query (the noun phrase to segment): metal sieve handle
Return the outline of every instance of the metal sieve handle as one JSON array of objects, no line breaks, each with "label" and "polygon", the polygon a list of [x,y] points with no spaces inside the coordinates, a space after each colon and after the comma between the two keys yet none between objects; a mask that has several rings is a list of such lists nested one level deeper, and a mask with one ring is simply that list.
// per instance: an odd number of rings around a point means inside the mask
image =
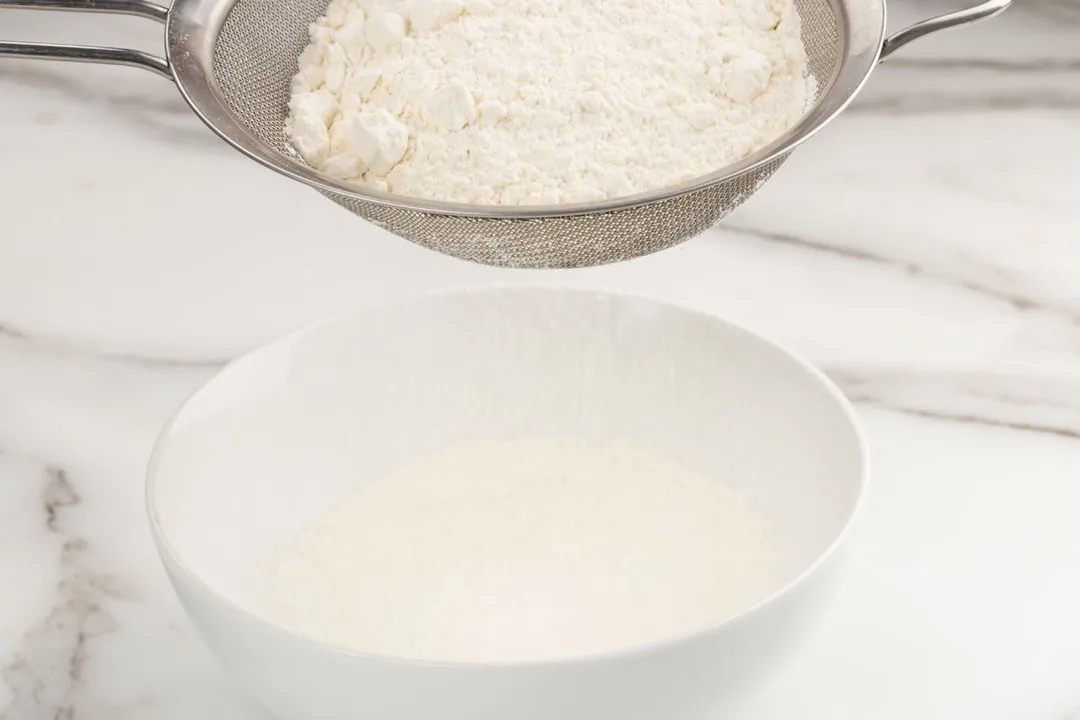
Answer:
[{"label": "metal sieve handle", "polygon": [[879,61],[884,61],[895,51],[911,42],[931,33],[993,17],[1005,11],[1011,4],[1012,0],[987,0],[979,5],[971,8],[943,15],[917,23],[889,37],[884,41],[879,57]]},{"label": "metal sieve handle", "polygon": [[[122,65],[146,69],[171,80],[173,76],[168,61],[164,58],[137,50],[118,48],[40,43],[25,43],[9,41],[0,41],[0,57],[26,58]],[[0,8],[72,11],[128,15],[151,19],[163,24],[167,21],[168,9],[147,0],[0,0]]]}]

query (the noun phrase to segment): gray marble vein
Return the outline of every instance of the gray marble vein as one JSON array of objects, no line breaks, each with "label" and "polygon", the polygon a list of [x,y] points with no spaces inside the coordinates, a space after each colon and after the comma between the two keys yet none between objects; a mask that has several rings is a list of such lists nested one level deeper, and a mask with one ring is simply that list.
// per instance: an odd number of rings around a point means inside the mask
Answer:
[{"label": "gray marble vein", "polygon": [[[1012,6],[1002,18],[992,21],[999,24],[1003,22],[1012,22],[1014,18],[1027,17],[1060,21],[1069,21],[1080,22],[1080,5],[1074,0],[1015,0]],[[928,17],[940,13],[958,9],[976,4],[978,0],[893,0],[894,3],[920,8],[919,14]]]},{"label": "gray marble vein", "polygon": [[0,324],[0,336],[5,336],[17,340],[23,341],[27,340],[26,335],[21,331],[6,325]]},{"label": "gray marble vein", "polygon": [[90,644],[95,638],[113,632],[117,623],[101,603],[111,592],[112,578],[86,569],[82,562],[89,545],[84,538],[68,529],[67,514],[82,501],[63,469],[46,468],[43,473],[41,508],[46,531],[60,540],[55,603],[44,619],[26,632],[8,664],[0,669],[0,676],[11,689],[13,698],[3,720],[75,720]]},{"label": "gray marble vein", "polygon": [[947,283],[990,299],[1006,303],[1019,312],[1039,312],[1053,314],[1063,317],[1080,326],[1080,310],[1048,304],[1033,298],[1011,292],[989,285],[939,274],[922,265],[901,259],[881,255],[865,250],[833,245],[802,236],[728,223],[721,227],[725,230],[772,243],[795,246],[818,252],[826,253],[853,260],[878,264],[894,268],[912,277],[921,277]]},{"label": "gray marble vein", "polygon": [[938,71],[952,73],[956,71],[975,71],[1025,74],[1030,73],[1080,73],[1080,57],[1072,58],[1008,58],[1004,59],[980,57],[962,58],[908,57],[897,57],[888,59],[888,67],[924,71]]},{"label": "gray marble vein", "polygon": [[[919,115],[933,113],[960,114],[1047,110],[1066,111],[1080,109],[1080,44],[1073,42],[1070,22],[1080,19],[1080,4],[1069,0],[1059,3],[1054,0],[1019,0],[1007,14],[975,28],[941,36],[941,50],[934,51],[934,42],[915,45],[890,58],[875,72],[867,88],[846,112],[856,115]],[[947,8],[940,3],[928,4],[916,16],[933,16]],[[996,31],[993,38],[979,43],[979,35]]]},{"label": "gray marble vein", "polygon": [[893,57],[874,74],[868,87],[845,112],[857,115],[880,115],[897,116],[945,113],[1004,112],[1022,110],[1047,110],[1068,111],[1080,109],[1080,46],[1076,55],[1067,57],[1048,56],[999,58],[978,56],[960,57]]},{"label": "gray marble vein", "polygon": [[971,396],[1001,404],[1027,408],[1047,408],[1074,411],[1080,415],[1080,404],[1075,404],[1060,400],[1055,400],[1044,398],[1021,397],[1005,393],[975,388],[968,388],[964,390]]},{"label": "gray marble vein", "polygon": [[990,417],[921,409],[901,405],[858,393],[848,393],[849,398],[855,403],[879,408],[911,416],[957,423],[1052,435],[1069,439],[1080,439],[1080,431],[1069,428],[1031,423],[1008,421]]},{"label": "gray marble vein", "polygon": [[1046,378],[971,372],[948,373],[911,369],[872,369],[831,367],[825,371],[853,402],[864,405],[924,418],[1047,434],[1070,439],[1080,439],[1080,378]]},{"label": "gray marble vein", "polygon": [[217,369],[229,362],[234,358],[222,358],[192,359],[160,357],[140,354],[103,352],[73,344],[62,339],[31,335],[8,324],[0,322],[0,337],[6,337],[42,349],[90,356],[100,360],[133,365],[148,369]]},{"label": "gray marble vein", "polygon": [[987,93],[976,96],[963,96],[950,93],[897,95],[869,99],[861,98],[845,111],[854,115],[883,115],[896,116],[938,113],[972,113],[1005,112],[1021,110],[1080,110],[1080,94],[1075,94],[1037,89],[1029,90],[1016,90]]}]

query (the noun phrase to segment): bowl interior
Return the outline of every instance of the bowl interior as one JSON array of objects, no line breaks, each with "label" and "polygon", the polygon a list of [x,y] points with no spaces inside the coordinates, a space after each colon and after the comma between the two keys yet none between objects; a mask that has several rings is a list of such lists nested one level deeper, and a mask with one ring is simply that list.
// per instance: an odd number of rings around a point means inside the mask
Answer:
[{"label": "bowl interior", "polygon": [[250,588],[268,553],[306,522],[381,472],[457,440],[548,436],[631,440],[669,453],[685,463],[744,490],[773,517],[786,553],[785,580],[793,580],[827,551],[851,519],[863,486],[863,449],[847,403],[819,373],[768,342],[713,317],[640,298],[538,288],[480,290],[428,296],[331,321],[263,348],[227,367],[188,402],[165,431],[152,464],[149,492],[150,509],[166,551],[211,589],[241,607],[251,608]]}]

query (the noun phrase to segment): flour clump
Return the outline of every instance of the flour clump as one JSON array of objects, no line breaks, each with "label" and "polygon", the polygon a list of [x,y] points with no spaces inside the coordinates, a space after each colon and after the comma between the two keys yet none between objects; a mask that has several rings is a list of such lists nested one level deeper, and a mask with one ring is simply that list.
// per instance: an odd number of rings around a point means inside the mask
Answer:
[{"label": "flour clump", "polygon": [[793,0],[334,0],[310,28],[310,44],[299,57],[285,130],[296,151],[311,165],[341,180],[410,197],[478,204],[521,205],[573,203],[619,197],[664,187],[718,170],[769,144],[798,121],[815,94]]}]

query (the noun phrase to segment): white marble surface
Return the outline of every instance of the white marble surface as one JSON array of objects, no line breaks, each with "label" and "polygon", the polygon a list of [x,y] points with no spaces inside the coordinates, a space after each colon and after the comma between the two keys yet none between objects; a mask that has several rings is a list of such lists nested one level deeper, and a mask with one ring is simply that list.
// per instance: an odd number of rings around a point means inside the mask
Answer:
[{"label": "white marble surface", "polygon": [[[555,275],[491,270],[435,256],[384,235],[310,192],[247,162],[204,130],[165,80],[127,69],[0,61],[0,203],[0,718],[7,720],[258,720],[203,648],[174,601],[151,546],[142,506],[142,471],[152,441],[169,412],[223,360],[314,317],[397,292],[465,283],[540,279],[650,294],[720,313],[784,341],[822,365],[859,403],[874,453],[874,481],[844,592],[811,643],[749,713],[747,718],[1057,720],[1080,718],[1080,201],[1080,7],[1072,0],[1018,0],[1019,7],[995,21],[914,44],[876,73],[869,88],[842,118],[798,152],[773,181],[722,228],[664,254],[617,266]],[[107,42],[157,49],[159,29],[138,20],[0,12],[0,37]],[[925,0],[893,0],[893,26],[944,8]]]}]

